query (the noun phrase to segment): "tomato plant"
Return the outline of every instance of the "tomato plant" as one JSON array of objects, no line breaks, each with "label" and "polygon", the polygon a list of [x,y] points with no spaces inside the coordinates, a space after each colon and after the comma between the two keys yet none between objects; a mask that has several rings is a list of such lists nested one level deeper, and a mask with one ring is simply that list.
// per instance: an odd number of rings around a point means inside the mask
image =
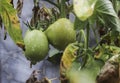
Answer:
[{"label": "tomato plant", "polygon": [[[47,56],[47,60],[53,62],[57,63],[56,59],[57,60],[59,60],[58,65],[60,65],[60,79],[61,83],[115,83],[119,83],[119,78],[118,71],[119,73],[120,55],[120,42],[119,44],[120,38],[120,1],[118,0],[58,0],[54,1],[50,0],[34,0],[33,15],[31,19],[28,23],[25,23],[28,27],[30,30],[26,34],[23,40],[22,36],[21,31],[18,20],[19,20],[16,14],[18,14],[19,18],[22,10],[23,3],[19,0],[18,1],[17,7],[15,10],[13,7],[14,4],[12,4],[13,0],[3,0],[5,1],[0,0],[0,23],[1,27],[4,23],[4,29],[6,30],[17,45],[22,48],[25,53],[26,58],[27,58],[34,64],[42,60]],[[94,38],[97,42],[95,44],[91,46],[90,39],[91,33],[93,33]],[[39,6],[40,1],[41,2],[46,2],[50,5],[52,5],[52,7],[43,6]],[[49,46],[53,46],[55,50],[52,49],[52,51],[48,49]],[[71,15],[72,13],[73,17],[71,19]],[[89,79],[91,81],[89,81],[85,79]],[[35,28],[30,28],[33,27]]]}]

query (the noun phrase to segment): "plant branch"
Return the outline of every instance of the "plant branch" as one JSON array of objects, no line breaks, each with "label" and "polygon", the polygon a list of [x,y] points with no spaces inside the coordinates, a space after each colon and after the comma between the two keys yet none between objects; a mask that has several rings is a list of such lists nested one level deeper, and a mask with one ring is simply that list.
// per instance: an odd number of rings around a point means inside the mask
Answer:
[{"label": "plant branch", "polygon": [[98,42],[98,38],[95,30],[93,26],[92,28],[92,32],[93,31],[96,42],[97,44]]},{"label": "plant branch", "polygon": [[87,31],[86,36],[87,36],[86,39],[86,49],[88,49],[89,45],[89,30],[90,32],[89,22],[87,25],[86,33]]},{"label": "plant branch", "polygon": [[66,3],[65,5],[66,0],[61,0],[61,9],[60,10],[61,14],[61,18],[65,18],[66,16]]},{"label": "plant branch", "polygon": [[80,36],[79,40],[80,38],[79,43],[81,40],[83,35],[84,41],[84,47],[88,47],[86,46],[87,40],[86,41],[87,38],[86,37],[83,29],[81,29],[80,32],[79,36],[80,34],[79,38]]},{"label": "plant branch", "polygon": [[110,32],[109,32],[102,37],[101,38],[101,39],[96,45],[93,49],[94,51],[95,49],[100,43],[104,38],[110,34]]}]

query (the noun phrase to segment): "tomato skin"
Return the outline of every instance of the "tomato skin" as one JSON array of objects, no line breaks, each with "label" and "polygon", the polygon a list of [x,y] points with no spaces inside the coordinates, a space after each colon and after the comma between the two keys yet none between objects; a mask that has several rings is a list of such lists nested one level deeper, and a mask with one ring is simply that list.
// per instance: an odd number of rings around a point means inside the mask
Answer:
[{"label": "tomato skin", "polygon": [[63,18],[61,18],[59,19],[48,27],[48,28],[45,32],[46,35],[50,43],[56,48],[60,50],[64,50],[66,46],[70,43],[72,43],[76,41],[76,33],[74,29],[73,23],[71,23],[69,19]]},{"label": "tomato skin", "polygon": [[33,63],[33,64],[45,58],[47,54],[49,49],[48,42],[46,35],[44,34],[45,33],[39,30],[35,30],[29,31],[31,30],[27,31],[25,37],[24,36],[25,50],[25,55],[27,58],[28,59]]}]

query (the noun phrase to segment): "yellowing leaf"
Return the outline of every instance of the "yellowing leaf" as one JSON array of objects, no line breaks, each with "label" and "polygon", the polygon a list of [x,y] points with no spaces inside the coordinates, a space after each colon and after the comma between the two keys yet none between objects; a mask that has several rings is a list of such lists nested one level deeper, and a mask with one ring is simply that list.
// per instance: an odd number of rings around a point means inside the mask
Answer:
[{"label": "yellowing leaf", "polygon": [[7,0],[8,4],[9,3],[13,0]]},{"label": "yellowing leaf", "polygon": [[84,21],[88,18],[93,14],[95,5],[97,0],[73,0],[73,5],[74,11],[76,15],[80,20]]},{"label": "yellowing leaf", "polygon": [[79,48],[78,45],[78,43],[72,43],[68,45],[65,50],[61,59],[60,66],[61,82],[61,83],[65,83],[67,80],[67,76],[66,78],[67,75],[66,74],[67,72],[72,66],[73,61],[75,60],[77,56],[77,52]]},{"label": "yellowing leaf", "polygon": [[16,11],[8,1],[9,0],[0,0],[0,17],[1,17],[5,27],[11,37],[16,44],[21,47],[24,48],[24,44],[22,36],[22,32],[20,27],[20,23],[18,17],[17,16],[17,12]]},{"label": "yellowing leaf", "polygon": [[97,47],[97,52],[94,56],[95,58],[100,59],[101,59],[105,62],[111,57],[114,55],[120,54],[120,48],[116,46],[112,46],[108,45],[110,46],[106,45],[104,45],[102,46],[98,48]]}]

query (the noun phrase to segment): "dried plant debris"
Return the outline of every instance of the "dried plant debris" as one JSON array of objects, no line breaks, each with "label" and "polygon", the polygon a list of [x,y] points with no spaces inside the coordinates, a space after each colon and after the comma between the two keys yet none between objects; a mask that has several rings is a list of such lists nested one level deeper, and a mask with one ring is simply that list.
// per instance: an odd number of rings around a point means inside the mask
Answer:
[{"label": "dried plant debris", "polygon": [[34,70],[26,82],[27,83],[36,83],[38,80],[37,75],[38,77],[38,73],[39,75],[41,71],[39,70]]},{"label": "dried plant debris", "polygon": [[39,70],[34,70],[26,82],[27,83],[52,83],[52,80],[58,79],[57,78],[47,79],[49,78],[45,77],[40,80],[39,81],[37,76],[42,72]]},{"label": "dried plant debris", "polygon": [[52,83],[51,80],[50,80],[46,77],[45,77],[38,82],[39,83]]},{"label": "dried plant debris", "polygon": [[[119,62],[115,62],[118,60],[113,59],[116,61],[112,61],[112,59],[111,59],[107,61],[101,70],[100,74],[98,75],[96,79],[96,83],[119,83]],[[114,54],[113,58],[115,56]],[[118,58],[119,58],[119,57],[118,56]]]},{"label": "dried plant debris", "polygon": [[33,11],[33,15],[30,22],[30,25],[34,27],[37,27],[37,29],[42,28],[43,28],[43,30],[47,29],[47,27],[51,24],[56,21],[59,16],[59,12],[58,9],[54,8],[55,7],[51,8],[44,6],[44,3],[43,6],[40,6],[39,4],[39,0],[34,0],[34,6],[32,10]]},{"label": "dried plant debris", "polygon": [[40,11],[39,2],[37,2],[35,6],[35,3],[34,6],[32,10],[33,11],[33,15],[31,21],[31,26],[35,26],[35,24],[39,21],[40,17]]},{"label": "dried plant debris", "polygon": [[23,0],[18,0],[17,5],[17,9],[16,7],[17,11],[18,17],[22,17],[21,16],[23,5]]}]

